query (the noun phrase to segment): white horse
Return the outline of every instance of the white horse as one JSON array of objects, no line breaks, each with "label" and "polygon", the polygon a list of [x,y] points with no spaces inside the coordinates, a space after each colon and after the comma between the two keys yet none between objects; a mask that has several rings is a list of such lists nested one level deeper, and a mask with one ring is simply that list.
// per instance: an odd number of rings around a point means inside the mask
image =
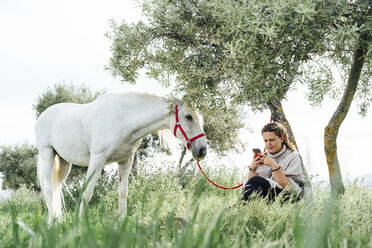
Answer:
[{"label": "white horse", "polygon": [[206,139],[202,129],[203,121],[201,116],[195,111],[189,108],[179,99],[172,97],[172,101],[168,102],[161,97],[145,94],[128,93],[120,94],[105,95],[88,104],[80,104],[64,103],[53,105],[41,114],[35,125],[36,141],[39,152],[38,163],[38,177],[45,199],[49,214],[48,224],[52,225],[54,217],[60,217],[62,213],[62,184],[70,172],[71,164],[82,166],[89,166],[86,178],[86,187],[82,194],[82,200],[79,212],[81,218],[84,209],[90,200],[97,180],[105,164],[118,162],[119,188],[119,213],[125,216],[127,207],[128,185],[128,178],[134,155],[140,144],[143,137],[153,132],[171,129],[176,137],[189,149],[196,160],[201,160],[206,156],[207,150]]}]

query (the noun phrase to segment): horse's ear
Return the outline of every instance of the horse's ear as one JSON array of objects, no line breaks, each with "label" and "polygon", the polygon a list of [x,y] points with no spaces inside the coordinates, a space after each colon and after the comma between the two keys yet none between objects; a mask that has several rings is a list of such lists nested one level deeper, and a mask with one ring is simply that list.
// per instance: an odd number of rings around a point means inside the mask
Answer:
[{"label": "horse's ear", "polygon": [[172,94],[171,95],[172,101],[174,104],[175,105],[182,106],[184,104],[183,101],[176,97]]}]

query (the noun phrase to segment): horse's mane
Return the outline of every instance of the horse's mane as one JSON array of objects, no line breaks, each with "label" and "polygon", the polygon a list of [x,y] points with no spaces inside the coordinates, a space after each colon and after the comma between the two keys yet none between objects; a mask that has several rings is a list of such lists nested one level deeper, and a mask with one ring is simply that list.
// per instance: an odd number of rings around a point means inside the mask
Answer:
[{"label": "horse's mane", "polygon": [[176,144],[180,142],[176,137],[175,139],[173,132],[169,129],[163,129],[158,132],[160,143],[161,147],[168,150],[173,147],[175,147],[175,143]]},{"label": "horse's mane", "polygon": [[198,122],[202,125],[200,126],[204,126],[204,120],[202,116],[197,109],[193,108],[188,108],[190,112],[190,113],[196,120]]}]

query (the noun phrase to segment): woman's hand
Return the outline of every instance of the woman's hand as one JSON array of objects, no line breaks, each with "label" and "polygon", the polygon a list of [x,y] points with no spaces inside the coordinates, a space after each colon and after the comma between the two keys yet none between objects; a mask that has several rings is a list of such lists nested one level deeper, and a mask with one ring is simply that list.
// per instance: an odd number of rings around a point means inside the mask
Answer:
[{"label": "woman's hand", "polygon": [[263,154],[260,154],[260,155],[256,157],[254,155],[254,157],[250,166],[251,169],[255,170],[259,167],[257,166],[260,166],[264,164],[263,158]]},{"label": "woman's hand", "polygon": [[263,155],[263,160],[264,164],[271,167],[272,173],[274,177],[274,180],[284,188],[290,183],[288,179],[280,168],[280,167],[276,161],[270,157],[266,155]]},{"label": "woman's hand", "polygon": [[279,166],[275,160],[270,157],[266,155],[262,155],[262,159],[264,164],[271,167],[273,171],[274,170],[277,169]]}]

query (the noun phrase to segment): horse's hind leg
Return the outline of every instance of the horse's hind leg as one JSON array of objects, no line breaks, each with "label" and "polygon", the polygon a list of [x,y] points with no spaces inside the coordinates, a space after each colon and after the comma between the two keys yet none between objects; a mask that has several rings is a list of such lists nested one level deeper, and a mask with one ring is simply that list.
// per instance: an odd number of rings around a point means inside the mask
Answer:
[{"label": "horse's hind leg", "polygon": [[65,179],[66,179],[69,174],[70,173],[72,164],[63,159],[64,158],[59,157],[60,163],[60,167],[59,180],[62,184],[63,183]]},{"label": "horse's hind leg", "polygon": [[51,225],[53,224],[54,211],[53,206],[53,177],[54,161],[56,153],[52,147],[48,147],[39,149],[38,168],[38,176],[42,190],[44,194],[46,203],[48,210],[49,215],[48,224]]}]

